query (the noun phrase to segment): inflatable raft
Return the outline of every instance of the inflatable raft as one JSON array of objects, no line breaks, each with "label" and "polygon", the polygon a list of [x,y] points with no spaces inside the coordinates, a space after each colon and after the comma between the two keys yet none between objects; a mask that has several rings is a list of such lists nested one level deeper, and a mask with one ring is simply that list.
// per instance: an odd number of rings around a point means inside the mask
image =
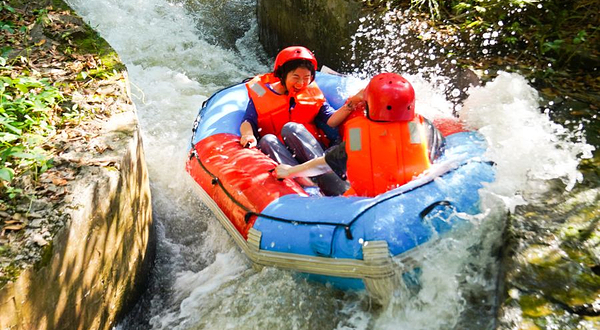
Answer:
[{"label": "inflatable raft", "polygon": [[[414,267],[420,249],[454,227],[466,222],[461,214],[479,214],[479,188],[494,179],[494,166],[481,158],[486,149],[485,140],[477,133],[452,130],[439,126],[446,139],[444,151],[431,169],[411,182],[373,198],[359,197],[322,197],[309,195],[293,179],[277,180],[271,171],[277,164],[257,149],[241,148],[239,128],[249,99],[244,84],[240,83],[217,92],[202,105],[194,125],[190,151],[186,167],[199,194],[246,255],[257,266],[272,266],[304,272],[313,279],[330,283],[341,289],[366,289],[378,302],[385,303],[403,275]],[[351,79],[318,72],[316,81],[333,108],[339,108],[345,100]]]}]

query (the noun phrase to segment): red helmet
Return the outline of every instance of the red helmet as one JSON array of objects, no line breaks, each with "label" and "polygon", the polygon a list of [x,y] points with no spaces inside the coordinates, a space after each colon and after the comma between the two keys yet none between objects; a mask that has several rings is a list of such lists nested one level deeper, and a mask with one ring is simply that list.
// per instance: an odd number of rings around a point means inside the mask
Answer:
[{"label": "red helmet", "polygon": [[413,87],[406,79],[399,75],[394,73],[381,73],[371,79],[364,92],[364,99],[367,104],[367,114],[369,119],[376,121],[411,121],[414,117],[415,93]]},{"label": "red helmet", "polygon": [[285,63],[292,60],[301,59],[309,60],[313,64],[315,71],[317,68],[317,62],[316,58],[312,52],[306,48],[301,46],[290,46],[280,51],[276,58],[273,72],[275,72]]}]

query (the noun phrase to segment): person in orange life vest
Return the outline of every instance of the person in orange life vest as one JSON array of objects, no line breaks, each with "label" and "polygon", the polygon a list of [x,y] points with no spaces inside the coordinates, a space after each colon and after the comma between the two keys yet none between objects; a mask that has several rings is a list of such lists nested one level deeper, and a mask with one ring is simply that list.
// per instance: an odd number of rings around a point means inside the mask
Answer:
[{"label": "person in orange life vest", "polygon": [[[443,147],[444,139],[439,131],[427,120],[414,112],[415,94],[412,85],[400,75],[393,73],[382,73],[372,78],[363,92],[356,95],[347,102],[345,112],[329,120],[332,126],[343,122],[343,142],[327,151],[325,155],[296,166],[279,165],[275,170],[278,178],[318,175],[323,172],[332,171],[350,182],[350,189],[344,194],[372,197],[404,184],[430,167],[431,162],[440,154]],[[363,101],[356,102],[362,95]],[[365,111],[354,111],[362,108]]]},{"label": "person in orange life vest", "polygon": [[[334,141],[339,142],[339,134],[336,129],[329,127],[326,123],[335,111],[327,102],[323,94],[314,81],[317,61],[312,52],[302,46],[292,46],[281,51],[276,58],[273,72],[257,76],[246,84],[250,99],[240,129],[240,144],[244,147],[257,147],[271,158],[281,164],[295,165],[323,155],[324,151],[323,147],[330,145]],[[326,173],[316,178],[317,183],[325,195],[337,195],[348,188],[348,184],[332,173]],[[301,182],[304,186],[315,185],[309,180]]]}]

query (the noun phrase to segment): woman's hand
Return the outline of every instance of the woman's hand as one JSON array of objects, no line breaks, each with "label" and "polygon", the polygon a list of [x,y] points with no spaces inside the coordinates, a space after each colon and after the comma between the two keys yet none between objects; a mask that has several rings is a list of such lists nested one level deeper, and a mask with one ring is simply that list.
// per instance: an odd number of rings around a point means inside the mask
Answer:
[{"label": "woman's hand", "polygon": [[364,89],[361,89],[359,92],[352,96],[347,99],[346,104],[347,104],[350,111],[351,111],[355,110],[360,103],[363,102],[364,98]]},{"label": "woman's hand", "polygon": [[253,148],[257,146],[257,140],[254,134],[253,128],[251,124],[247,121],[244,121],[240,126],[240,144],[245,148]]},{"label": "woman's hand", "polygon": [[252,134],[244,134],[246,135],[242,135],[240,139],[240,144],[245,148],[252,148],[256,147],[257,143],[257,141],[256,137]]},{"label": "woman's hand", "polygon": [[365,110],[363,96],[364,88],[357,93],[347,99],[343,106],[338,109],[333,115],[331,115],[326,124],[334,128],[342,124],[351,113],[356,110]]},{"label": "woman's hand", "polygon": [[289,169],[293,168],[292,167],[292,166],[284,164],[279,164],[275,169],[275,173],[277,178],[281,179],[286,178],[290,175],[290,173]]}]

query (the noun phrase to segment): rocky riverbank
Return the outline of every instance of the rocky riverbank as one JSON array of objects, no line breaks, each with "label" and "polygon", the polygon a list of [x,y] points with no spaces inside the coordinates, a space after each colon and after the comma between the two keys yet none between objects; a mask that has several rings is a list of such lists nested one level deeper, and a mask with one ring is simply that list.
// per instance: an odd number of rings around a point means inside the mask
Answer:
[{"label": "rocky riverbank", "polygon": [[56,108],[46,110],[49,120],[55,127],[46,137],[41,147],[50,156],[49,169],[40,174],[28,171],[1,185],[0,220],[0,328],[34,329],[105,329],[112,325],[124,307],[136,299],[136,292],[146,276],[152,261],[153,232],[149,184],[135,109],[128,95],[127,73],[114,50],[89,27],[63,1],[38,0],[1,2],[0,16],[4,25],[0,37],[7,46],[2,48],[2,56],[5,60],[2,70],[3,77],[14,79],[24,76],[47,81],[61,93],[62,99]]}]

